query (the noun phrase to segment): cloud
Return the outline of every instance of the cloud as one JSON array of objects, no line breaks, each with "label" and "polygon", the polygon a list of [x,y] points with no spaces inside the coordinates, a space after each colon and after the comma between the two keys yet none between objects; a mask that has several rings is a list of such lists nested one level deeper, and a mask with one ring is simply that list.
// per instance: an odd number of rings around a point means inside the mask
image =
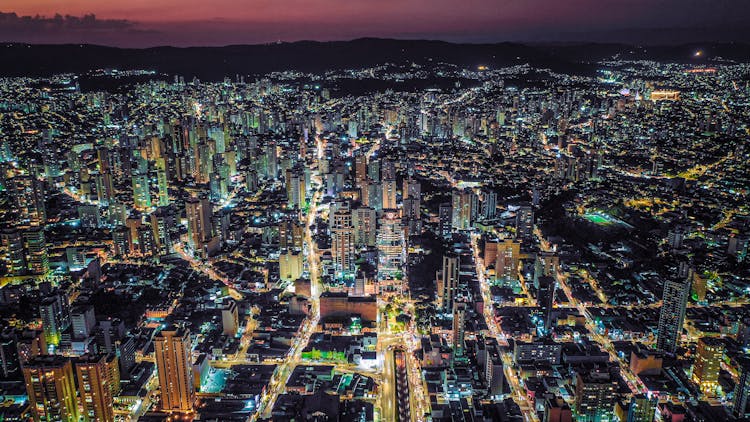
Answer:
[{"label": "cloud", "polygon": [[118,44],[124,39],[131,37],[136,41],[151,38],[158,35],[158,31],[141,28],[137,22],[123,19],[99,19],[93,14],[78,16],[56,14],[52,17],[40,16],[22,16],[12,12],[8,13],[0,12],[0,42],[46,43],[85,43]]},{"label": "cloud", "polygon": [[134,26],[133,22],[122,19],[99,19],[93,14],[87,14],[80,17],[76,16],[56,14],[52,17],[38,16],[20,16],[13,12],[7,13],[0,12],[0,31],[6,32],[11,31],[23,31],[21,32],[60,30],[70,31],[115,30],[123,30]]}]

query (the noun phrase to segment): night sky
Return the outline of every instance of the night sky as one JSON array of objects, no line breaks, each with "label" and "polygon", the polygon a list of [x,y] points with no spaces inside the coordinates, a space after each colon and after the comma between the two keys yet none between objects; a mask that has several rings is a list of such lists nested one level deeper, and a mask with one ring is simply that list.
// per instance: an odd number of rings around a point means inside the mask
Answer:
[{"label": "night sky", "polygon": [[658,44],[703,41],[750,41],[750,1],[744,0],[125,0],[3,0],[0,4],[0,41],[42,43],[87,43],[133,47],[164,45],[178,46],[243,44],[303,40],[344,40],[362,37],[415,38],[470,42],[518,41],[525,42],[570,41],[625,42]]}]

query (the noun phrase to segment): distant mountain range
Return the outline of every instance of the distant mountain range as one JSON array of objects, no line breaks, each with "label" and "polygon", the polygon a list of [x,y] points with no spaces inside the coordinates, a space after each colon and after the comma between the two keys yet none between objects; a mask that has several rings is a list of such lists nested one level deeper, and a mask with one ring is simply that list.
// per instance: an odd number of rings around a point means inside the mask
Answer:
[{"label": "distant mountain range", "polygon": [[[719,57],[729,60],[750,61],[750,44],[719,44],[639,47],[621,44],[529,44],[507,43],[483,44],[460,44],[437,41],[363,38],[350,41],[330,42],[299,41],[300,42],[218,47],[193,47],[189,48],[161,47],[141,49],[130,49],[89,45],[44,45],[6,44],[0,46],[0,76],[43,76],[67,72],[82,73],[95,69],[113,68],[126,69],[152,69],[162,73],[198,77],[204,80],[216,80],[235,75],[254,75],[283,70],[296,70],[310,72],[338,69],[367,67],[387,63],[405,64],[412,63],[424,64],[443,62],[471,68],[483,65],[493,68],[525,63],[567,72],[588,73],[593,69],[591,62],[617,55],[622,58],[704,63],[713,58]],[[704,51],[699,58],[693,54],[698,50]]]}]

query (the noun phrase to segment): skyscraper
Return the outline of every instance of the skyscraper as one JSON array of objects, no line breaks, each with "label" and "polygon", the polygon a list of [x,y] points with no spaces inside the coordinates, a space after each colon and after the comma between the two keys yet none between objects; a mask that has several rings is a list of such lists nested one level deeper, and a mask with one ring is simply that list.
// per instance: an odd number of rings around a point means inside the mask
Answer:
[{"label": "skyscraper", "polygon": [[2,330],[0,330],[0,379],[12,379],[17,377],[20,375],[21,365],[19,357],[18,348],[17,344],[18,340],[15,330],[9,327],[6,327]]},{"label": "skyscraper", "polygon": [[396,209],[397,207],[396,198],[397,184],[395,179],[384,179],[382,182],[382,209]]},{"label": "skyscraper", "polygon": [[443,256],[442,270],[438,274],[438,297],[439,307],[445,312],[451,312],[453,308],[456,292],[458,288],[459,280],[460,259],[458,255],[454,253],[448,253]]},{"label": "skyscraper", "polygon": [[5,267],[6,273],[12,276],[23,275],[27,270],[27,266],[23,239],[19,230],[15,227],[11,227],[0,231],[0,257]]},{"label": "skyscraper", "polygon": [[465,349],[465,334],[466,312],[468,307],[466,302],[460,301],[456,301],[453,305],[452,337],[454,352],[455,356],[463,356]]},{"label": "skyscraper", "polygon": [[113,395],[119,388],[119,370],[117,364],[117,358],[113,355],[108,359],[107,355],[86,355],[76,359],[75,366],[80,396],[79,400],[84,419],[92,421],[110,422],[114,421]]},{"label": "skyscraper", "polygon": [[70,325],[70,321],[69,306],[67,297],[59,294],[46,297],[39,306],[39,311],[46,344],[55,346],[59,345],[62,334]]},{"label": "skyscraper", "polygon": [[496,278],[502,280],[518,280],[518,271],[520,260],[520,242],[511,239],[507,239],[497,245],[497,252],[495,266]]},{"label": "skyscraper", "polygon": [[171,236],[171,232],[174,225],[174,219],[171,212],[171,209],[167,207],[158,207],[150,216],[151,228],[155,245],[155,250],[157,255],[162,256],[171,254],[173,251]]},{"label": "skyscraper", "polygon": [[21,175],[10,179],[8,185],[12,199],[13,198],[18,211],[17,217],[20,223],[34,226],[43,225],[46,221],[45,192],[43,182],[30,175]]},{"label": "skyscraper", "polygon": [[739,369],[738,367],[739,376],[738,381],[735,386],[734,395],[734,399],[732,407],[732,414],[738,418],[743,418],[748,416],[750,412],[748,412],[748,404],[750,401],[750,358],[744,356],[739,359]]},{"label": "skyscraper", "polygon": [[465,188],[467,189],[453,191],[452,196],[452,225],[455,230],[469,230],[475,222],[478,210],[477,203],[477,197],[471,189]]},{"label": "skyscraper", "polygon": [[56,355],[37,356],[24,364],[23,371],[29,402],[31,406],[35,421],[48,421],[79,422],[79,413],[76,401],[76,391],[72,363],[68,358]]},{"label": "skyscraper", "polygon": [[675,280],[671,279],[666,281],[664,285],[663,300],[658,324],[657,341],[657,350],[673,353],[676,351],[682,330],[688,298],[690,291],[690,280]]},{"label": "skyscraper", "polygon": [[32,274],[43,275],[49,271],[49,261],[45,236],[44,229],[40,227],[36,227],[32,226],[27,230],[23,232],[26,247],[28,271]]},{"label": "skyscraper", "polygon": [[193,410],[195,395],[193,384],[193,378],[190,335],[187,329],[180,327],[170,326],[159,332],[155,338],[155,356],[161,394],[161,409],[167,412],[189,413]]},{"label": "skyscraper", "polygon": [[489,190],[482,191],[483,199],[481,205],[481,215],[483,219],[488,220],[494,219],[496,214],[497,206],[497,193],[493,190]]},{"label": "skyscraper", "polygon": [[601,422],[610,421],[613,413],[614,401],[618,388],[617,381],[613,380],[606,368],[596,369],[587,372],[577,372],[576,377],[575,404],[575,412],[579,421],[596,422]]},{"label": "skyscraper", "polygon": [[382,216],[379,221],[379,226],[377,239],[378,251],[378,273],[380,278],[394,277],[401,269],[404,259],[404,243],[403,232],[401,228],[401,221],[397,210],[388,209],[384,211]]},{"label": "skyscraper", "polygon": [[453,215],[452,207],[450,203],[444,203],[439,205],[438,217],[439,225],[438,229],[438,233],[442,238],[447,240],[451,238],[452,234],[452,213]]},{"label": "skyscraper", "polygon": [[298,222],[291,219],[279,221],[279,249],[288,249],[301,250],[303,243],[303,227]]},{"label": "skyscraper", "polygon": [[355,265],[354,234],[354,229],[352,223],[352,212],[348,202],[344,202],[333,212],[332,219],[331,233],[332,245],[331,249],[332,255],[334,272],[334,276],[338,279],[343,279],[354,274]]},{"label": "skyscraper", "polygon": [[628,406],[627,422],[653,422],[656,409],[656,400],[641,394],[632,397]]},{"label": "skyscraper", "polygon": [[522,206],[517,210],[516,217],[516,229],[517,237],[524,241],[530,241],[533,239],[534,219],[534,212],[532,206]]},{"label": "skyscraper", "polygon": [[150,182],[147,174],[134,174],[132,177],[132,184],[134,208],[142,211],[151,207]]},{"label": "skyscraper", "polygon": [[167,175],[167,166],[165,158],[157,158],[156,161],[156,167],[158,187],[158,206],[163,207],[169,205],[168,182]]},{"label": "skyscraper", "polygon": [[537,306],[539,307],[545,332],[549,331],[551,324],[551,317],[554,301],[555,288],[556,284],[555,279],[547,276],[539,277],[537,291]]},{"label": "skyscraper", "polygon": [[204,257],[209,255],[208,247],[213,239],[213,231],[212,220],[213,210],[209,198],[204,194],[199,198],[191,197],[185,201],[185,206],[188,229],[188,236],[189,242],[195,254]]},{"label": "skyscraper", "polygon": [[221,310],[222,320],[222,333],[225,335],[232,336],[232,337],[236,335],[239,327],[239,319],[237,306],[235,300],[229,300],[225,307]]},{"label": "skyscraper", "polygon": [[358,207],[352,211],[352,221],[354,233],[354,239],[355,247],[360,247],[364,246],[371,247],[375,246],[377,241],[377,232],[376,228],[377,222],[377,214],[374,208],[368,207]]},{"label": "skyscraper", "polygon": [[697,357],[693,366],[692,379],[700,388],[703,393],[709,396],[714,396],[718,385],[718,380],[721,367],[721,363],[724,353],[724,344],[718,339],[709,337],[705,337],[698,340],[697,351]]}]

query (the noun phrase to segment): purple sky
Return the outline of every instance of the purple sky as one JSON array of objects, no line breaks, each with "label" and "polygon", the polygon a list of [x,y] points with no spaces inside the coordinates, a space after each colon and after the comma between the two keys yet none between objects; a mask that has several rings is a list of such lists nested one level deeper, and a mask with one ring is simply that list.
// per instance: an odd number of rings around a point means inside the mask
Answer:
[{"label": "purple sky", "polygon": [[513,41],[602,41],[672,43],[698,41],[750,41],[750,0],[126,0],[3,0],[0,4],[0,41],[43,43],[88,43],[134,47],[161,45],[220,45],[302,40],[343,40],[362,37],[418,38],[476,42]]}]

